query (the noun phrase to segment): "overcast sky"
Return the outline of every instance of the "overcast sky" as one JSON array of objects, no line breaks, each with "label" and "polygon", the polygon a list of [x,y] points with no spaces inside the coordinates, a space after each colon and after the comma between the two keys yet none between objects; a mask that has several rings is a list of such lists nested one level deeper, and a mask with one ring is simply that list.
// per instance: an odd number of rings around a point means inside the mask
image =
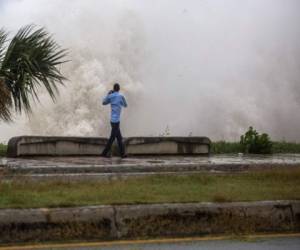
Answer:
[{"label": "overcast sky", "polygon": [[122,90],[129,102],[129,109],[123,112],[122,128],[125,136],[136,135],[159,135],[170,129],[171,135],[206,135],[214,139],[225,139],[236,140],[251,124],[259,130],[270,133],[274,139],[300,140],[300,28],[300,0],[156,0],[135,0],[10,0],[0,0],[0,24],[13,35],[21,26],[32,23],[46,28],[63,48],[69,48],[71,61],[61,69],[69,79],[57,102],[53,104],[41,88],[41,103],[36,105],[30,118],[17,116],[13,124],[0,124],[0,141],[5,141],[12,136],[22,134],[96,136],[107,136],[109,126],[108,122],[109,110],[101,106],[101,99],[116,80],[121,83]]}]

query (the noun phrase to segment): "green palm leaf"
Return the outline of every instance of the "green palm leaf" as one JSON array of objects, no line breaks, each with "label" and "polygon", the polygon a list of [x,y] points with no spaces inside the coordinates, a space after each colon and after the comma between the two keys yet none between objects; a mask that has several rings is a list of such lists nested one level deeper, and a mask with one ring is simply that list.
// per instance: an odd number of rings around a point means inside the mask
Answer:
[{"label": "green palm leaf", "polygon": [[[10,121],[11,119],[11,111],[10,113],[11,105],[11,97],[9,92],[5,84],[4,79],[0,74],[0,119],[7,121]],[[0,30],[0,67],[1,69],[1,65],[4,55],[4,45],[7,39],[7,34],[4,30]]]},{"label": "green palm leaf", "polygon": [[57,84],[63,84],[64,77],[58,68],[59,65],[65,62],[66,50],[60,49],[59,47],[47,32],[42,28],[34,30],[34,26],[30,25],[22,28],[19,31],[12,39],[8,47],[0,65],[0,76],[4,77],[5,84],[11,94],[15,109],[20,112],[24,109],[26,111],[31,111],[30,99],[38,99],[37,90],[39,86],[43,85],[53,100],[55,99],[55,94],[57,94]]},{"label": "green palm leaf", "polygon": [[0,29],[0,69],[1,67],[1,63],[4,56],[4,45],[7,40],[7,34],[4,30]]},{"label": "green palm leaf", "polygon": [[11,105],[12,107],[11,97],[9,92],[5,84],[4,83],[4,79],[2,78],[0,78],[0,119],[7,121],[11,121]]}]

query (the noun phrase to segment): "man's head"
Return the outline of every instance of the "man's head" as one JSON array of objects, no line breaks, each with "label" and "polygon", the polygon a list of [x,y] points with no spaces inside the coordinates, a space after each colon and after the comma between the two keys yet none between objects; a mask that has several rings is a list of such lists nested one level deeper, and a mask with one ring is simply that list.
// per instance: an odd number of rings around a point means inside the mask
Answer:
[{"label": "man's head", "polygon": [[115,83],[113,87],[113,90],[117,92],[120,90],[120,85],[117,83]]}]

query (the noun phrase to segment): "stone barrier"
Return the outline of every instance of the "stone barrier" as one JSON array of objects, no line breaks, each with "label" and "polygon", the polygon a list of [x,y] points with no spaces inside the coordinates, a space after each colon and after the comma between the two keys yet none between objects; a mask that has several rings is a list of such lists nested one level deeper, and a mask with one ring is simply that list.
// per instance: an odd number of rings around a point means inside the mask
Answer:
[{"label": "stone barrier", "polygon": [[185,204],[144,205],[126,206],[121,206],[116,208],[116,218],[121,238],[162,237],[171,237],[194,236],[214,234],[245,234],[263,232],[289,232],[299,230],[299,218],[293,214],[293,206],[299,205],[300,202],[293,203],[289,202],[239,202],[235,203],[225,203],[221,204],[211,203]]},{"label": "stone barrier", "polygon": [[127,155],[206,155],[210,153],[210,139],[206,137],[131,137],[125,140],[126,149]]},{"label": "stone barrier", "polygon": [[300,232],[300,201],[262,201],[257,202],[213,203],[164,204],[134,205],[106,206],[97,206],[73,208],[25,209],[0,209],[0,243],[10,243],[34,241],[99,240],[130,239],[156,237],[178,237],[220,234],[248,234],[268,232]]},{"label": "stone barrier", "polygon": [[100,155],[105,146],[107,139],[105,138],[81,137],[63,137],[41,136],[20,136],[18,137],[14,137],[9,140],[7,153],[8,157],[31,156],[58,156],[81,155]]},{"label": "stone barrier", "polygon": [[[61,156],[100,155],[104,147],[107,142],[106,138],[73,137],[59,137],[37,136],[20,136],[11,138],[8,143],[8,157],[31,156]],[[132,137],[130,138],[125,138],[124,140],[126,151],[128,155],[206,155],[210,153],[210,140],[206,137]],[[116,146],[114,143],[113,154],[117,154]]]},{"label": "stone barrier", "polygon": [[114,209],[110,206],[96,206],[94,207],[64,208],[54,208],[48,209],[44,208],[38,209],[0,209],[0,243],[17,242],[52,241],[57,241],[65,239],[103,239],[107,240],[117,238],[114,221]]}]

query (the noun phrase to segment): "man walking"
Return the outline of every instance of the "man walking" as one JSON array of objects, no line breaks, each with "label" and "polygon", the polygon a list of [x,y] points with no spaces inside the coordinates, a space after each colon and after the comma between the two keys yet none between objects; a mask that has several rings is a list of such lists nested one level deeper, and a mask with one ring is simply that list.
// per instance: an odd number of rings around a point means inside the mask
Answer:
[{"label": "man walking", "polygon": [[124,145],[123,144],[122,137],[120,129],[120,116],[122,108],[123,107],[127,107],[127,103],[124,97],[124,96],[119,93],[120,87],[119,83],[115,83],[113,87],[113,90],[110,91],[104,99],[102,104],[105,105],[110,104],[111,106],[111,126],[112,128],[110,137],[102,153],[103,158],[104,157],[109,157],[108,153],[110,152],[111,148],[112,145],[115,139],[116,137],[117,139],[120,154],[122,158],[128,157],[125,153]]}]

